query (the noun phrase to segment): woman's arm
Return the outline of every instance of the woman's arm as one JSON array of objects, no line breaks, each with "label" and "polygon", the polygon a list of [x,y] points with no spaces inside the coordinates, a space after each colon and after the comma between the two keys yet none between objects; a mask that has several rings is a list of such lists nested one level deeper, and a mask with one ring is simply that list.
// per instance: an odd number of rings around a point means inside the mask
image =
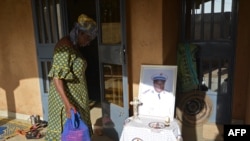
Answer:
[{"label": "woman's arm", "polygon": [[75,107],[70,103],[68,98],[65,92],[64,87],[64,83],[62,79],[57,78],[53,78],[53,82],[56,88],[56,89],[60,96],[64,104],[66,113],[66,115],[69,119],[71,117],[70,110],[71,108],[75,109]]}]

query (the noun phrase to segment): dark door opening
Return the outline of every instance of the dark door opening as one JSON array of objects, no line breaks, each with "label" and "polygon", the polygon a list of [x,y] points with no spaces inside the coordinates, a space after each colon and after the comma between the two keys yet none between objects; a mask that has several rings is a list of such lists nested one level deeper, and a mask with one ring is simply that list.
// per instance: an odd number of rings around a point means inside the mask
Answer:
[{"label": "dark door opening", "polygon": [[[98,46],[97,39],[95,39],[87,46],[81,49],[80,51],[87,61],[86,79],[87,81],[88,90],[90,101],[100,102],[100,88],[99,69],[99,65],[98,58],[99,60],[98,53]],[[96,4],[94,0],[89,0],[85,1],[81,0],[67,0],[68,21],[68,28],[70,31],[80,14],[85,14],[92,18],[96,21]]]}]

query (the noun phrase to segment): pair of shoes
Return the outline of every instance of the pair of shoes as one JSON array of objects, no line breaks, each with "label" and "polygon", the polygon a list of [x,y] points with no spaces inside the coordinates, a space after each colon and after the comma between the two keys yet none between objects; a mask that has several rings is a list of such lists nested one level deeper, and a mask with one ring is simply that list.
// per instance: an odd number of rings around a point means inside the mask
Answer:
[{"label": "pair of shoes", "polygon": [[41,123],[37,123],[33,125],[32,125],[29,130],[30,131],[27,131],[25,135],[26,137],[26,139],[39,139],[43,137],[41,133],[40,132],[40,131],[45,126],[40,124]]},{"label": "pair of shoes", "polygon": [[39,130],[42,128],[40,124],[38,123],[36,124],[35,124],[30,127],[30,131]]},{"label": "pair of shoes", "polygon": [[34,130],[41,129],[47,127],[48,124],[47,121],[40,121],[40,122],[35,124],[30,127],[30,130]]},{"label": "pair of shoes", "polygon": [[40,123],[41,127],[45,128],[46,126],[47,128],[48,123],[49,122],[40,120],[39,125]]},{"label": "pair of shoes", "polygon": [[34,130],[32,131],[28,131],[25,136],[26,136],[26,139],[38,139],[42,138],[42,136],[40,132],[38,131],[40,130]]}]

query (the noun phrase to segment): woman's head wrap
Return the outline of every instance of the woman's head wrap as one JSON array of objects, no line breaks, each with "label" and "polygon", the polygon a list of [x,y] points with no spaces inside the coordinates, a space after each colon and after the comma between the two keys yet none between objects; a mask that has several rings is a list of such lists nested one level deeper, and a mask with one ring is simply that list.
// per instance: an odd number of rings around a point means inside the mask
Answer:
[{"label": "woman's head wrap", "polygon": [[97,35],[97,25],[95,21],[91,18],[84,14],[81,14],[78,18],[78,22],[76,22],[73,28],[70,32],[70,38],[74,45],[76,45],[78,37],[78,35],[79,31],[83,31],[86,34],[90,36],[91,40],[93,40]]}]

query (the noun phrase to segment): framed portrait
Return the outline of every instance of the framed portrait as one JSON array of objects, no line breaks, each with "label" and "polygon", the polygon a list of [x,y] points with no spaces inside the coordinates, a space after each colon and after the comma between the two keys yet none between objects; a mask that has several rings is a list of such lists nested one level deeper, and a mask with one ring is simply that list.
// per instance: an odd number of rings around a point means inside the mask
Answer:
[{"label": "framed portrait", "polygon": [[139,108],[139,115],[162,117],[166,118],[167,117],[173,120],[174,116],[175,104],[176,84],[177,78],[177,66],[171,65],[141,65],[140,79],[139,88],[139,92],[138,97],[142,104]]}]

